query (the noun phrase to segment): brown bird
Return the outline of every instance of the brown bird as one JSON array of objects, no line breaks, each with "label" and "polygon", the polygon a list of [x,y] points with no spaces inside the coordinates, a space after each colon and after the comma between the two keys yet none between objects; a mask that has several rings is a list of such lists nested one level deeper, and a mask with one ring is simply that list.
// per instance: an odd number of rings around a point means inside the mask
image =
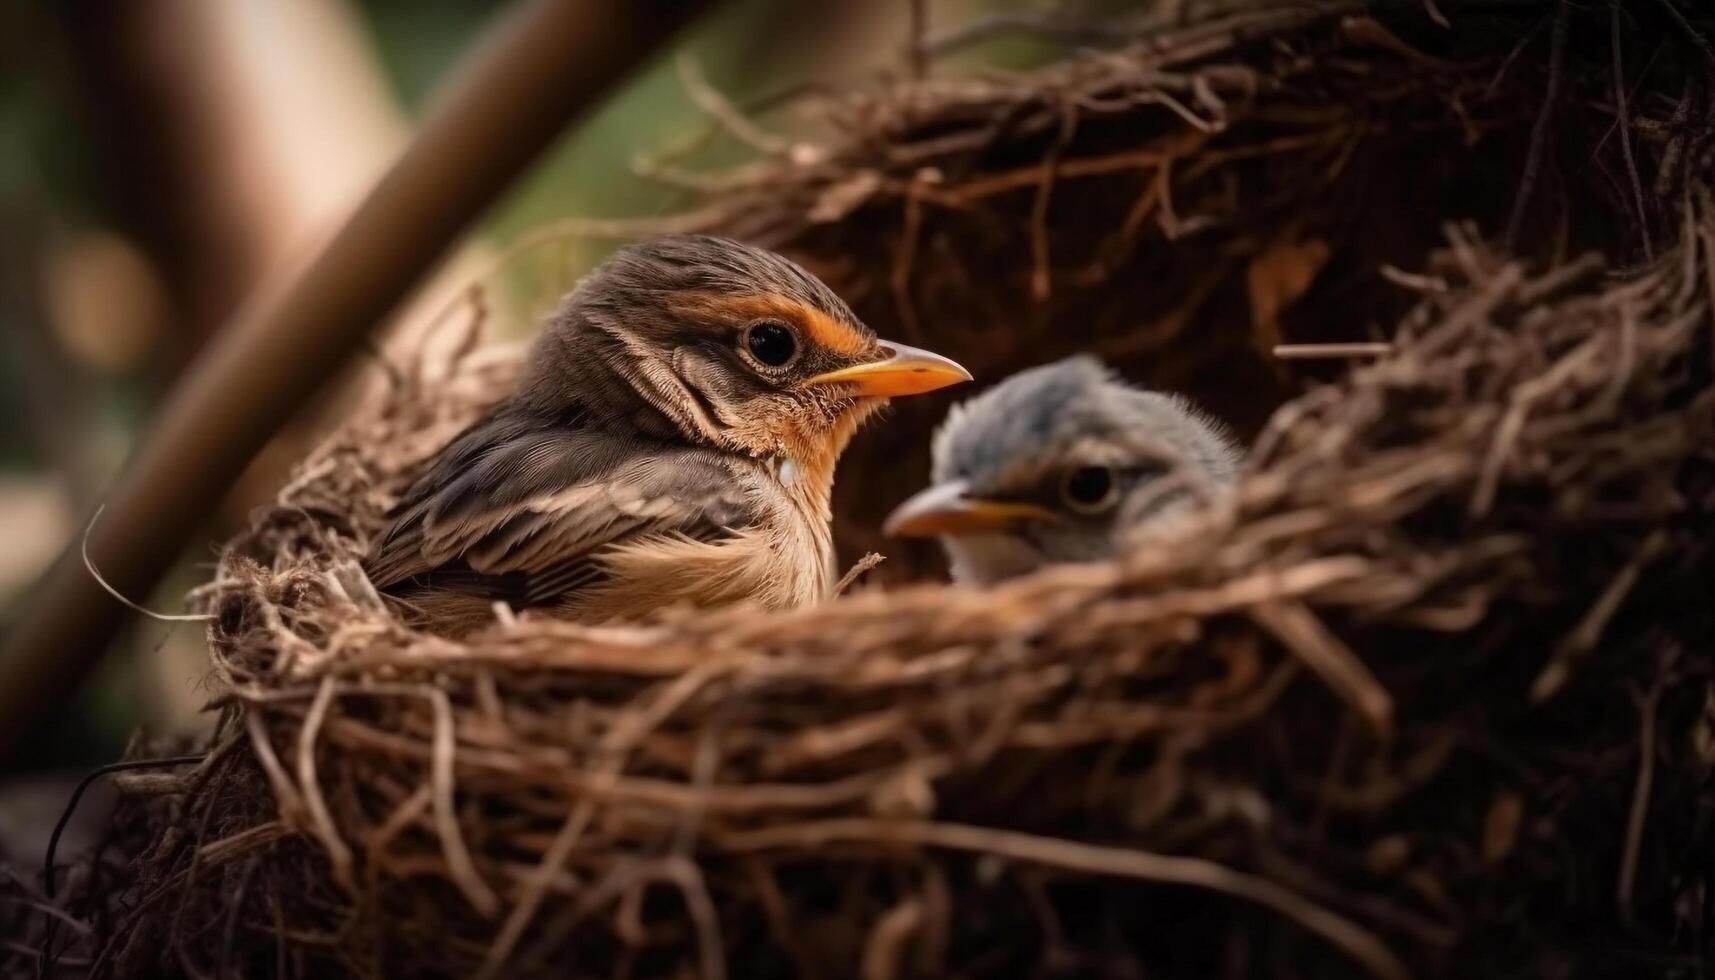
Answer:
[{"label": "brown bird", "polygon": [[828,594],[833,568],[829,500],[836,461],[859,426],[890,398],[927,392],[971,378],[961,366],[936,354],[878,340],[825,284],[784,257],[725,238],[669,237],[623,249],[571,292],[533,347],[519,389],[445,447],[399,502],[365,566],[371,580],[427,628],[458,635],[490,620],[496,602],[586,622],[634,619],[671,604],[720,605],[749,600],[771,609],[804,605]]}]

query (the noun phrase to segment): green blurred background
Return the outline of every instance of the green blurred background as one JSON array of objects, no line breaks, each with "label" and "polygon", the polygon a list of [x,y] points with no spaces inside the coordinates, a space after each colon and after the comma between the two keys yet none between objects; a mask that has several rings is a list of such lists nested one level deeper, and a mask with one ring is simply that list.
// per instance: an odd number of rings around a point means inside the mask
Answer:
[{"label": "green blurred background", "polygon": [[[458,57],[505,4],[489,0],[46,0],[0,4],[0,629],[26,606],[34,579],[80,530],[176,376],[246,296],[294,268],[331,231],[403,145]],[[797,83],[836,87],[906,70],[911,0],[804,3],[793,0],[729,0],[693,27],[576,128],[492,211],[413,303],[419,318],[469,287],[512,241],[558,218],[656,216],[689,204],[687,192],[633,172],[635,162],[715,130],[687,91],[686,64],[741,106]],[[113,758],[139,723],[157,734],[195,730],[204,696],[201,630],[138,619],[36,748],[29,769],[73,773]],[[180,611],[185,592],[207,577],[216,543],[277,487],[291,463],[339,413],[342,403],[332,383],[329,395],[263,453],[170,579],[152,596],[134,597],[161,611]],[[552,245],[546,261],[518,261],[481,280],[495,310],[488,334],[520,336],[608,245],[567,238]],[[999,14],[1100,20],[1147,5],[1121,0],[928,0],[929,34]],[[1007,70],[1056,54],[1053,44],[1015,32],[963,49],[934,71]],[[677,165],[703,172],[742,161],[751,149],[725,137],[709,140]],[[783,112],[763,124],[814,141],[814,123]],[[0,851],[6,834],[6,786],[0,779]]]}]

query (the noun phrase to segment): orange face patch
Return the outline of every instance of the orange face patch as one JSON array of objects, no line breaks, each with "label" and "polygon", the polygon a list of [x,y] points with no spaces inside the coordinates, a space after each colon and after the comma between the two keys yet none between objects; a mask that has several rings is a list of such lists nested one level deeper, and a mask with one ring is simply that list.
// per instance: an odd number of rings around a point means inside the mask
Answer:
[{"label": "orange face patch", "polygon": [[675,313],[714,321],[739,322],[768,318],[779,319],[798,327],[812,344],[836,353],[856,356],[873,348],[874,342],[861,332],[818,309],[787,297],[769,294],[756,294],[741,296],[702,294],[684,297],[672,305]]}]

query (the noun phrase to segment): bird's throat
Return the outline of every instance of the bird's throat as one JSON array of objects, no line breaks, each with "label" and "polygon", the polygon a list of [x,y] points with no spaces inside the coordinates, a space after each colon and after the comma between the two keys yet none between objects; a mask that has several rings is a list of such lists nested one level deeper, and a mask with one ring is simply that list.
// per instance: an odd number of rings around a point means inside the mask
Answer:
[{"label": "bird's throat", "polygon": [[815,432],[791,431],[782,440],[781,462],[776,468],[777,478],[784,489],[804,506],[825,520],[831,516],[830,502],[836,467],[840,458],[862,424],[885,403],[879,400],[862,399],[838,414],[824,427]]}]

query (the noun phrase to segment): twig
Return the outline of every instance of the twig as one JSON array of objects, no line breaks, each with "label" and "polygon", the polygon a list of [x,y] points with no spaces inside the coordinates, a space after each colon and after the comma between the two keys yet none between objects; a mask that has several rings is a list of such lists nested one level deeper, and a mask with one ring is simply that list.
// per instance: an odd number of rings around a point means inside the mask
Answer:
[{"label": "twig", "polygon": [[703,73],[699,62],[691,53],[683,52],[675,60],[681,84],[693,102],[733,138],[766,156],[771,156],[784,152],[789,145],[787,140],[764,131],[741,112],[729,99],[710,84]]},{"label": "twig", "polygon": [[1643,242],[1646,260],[1653,260],[1654,252],[1648,214],[1631,138],[1630,114],[1622,60],[1621,15],[1619,0],[1609,0],[1610,12],[1610,28],[1614,82],[1623,156],[1638,212],[1639,227]]},{"label": "twig", "polygon": [[428,693],[434,716],[431,770],[433,794],[433,818],[448,867],[448,874],[476,911],[484,917],[494,917],[500,910],[500,900],[477,872],[459,827],[455,806],[456,758],[457,745],[454,719],[450,700],[444,691],[432,688]]},{"label": "twig", "polygon": [[1339,359],[1385,356],[1393,351],[1393,344],[1384,342],[1354,342],[1342,343],[1279,344],[1272,348],[1273,356],[1283,360]]},{"label": "twig", "polygon": [[129,609],[156,621],[172,623],[183,622],[212,621],[215,617],[210,614],[165,614],[152,611],[123,595],[102,576],[89,556],[88,546],[90,534],[107,506],[103,504],[97,507],[85,529],[80,542],[80,556],[88,573],[103,590]]},{"label": "twig", "polygon": [[[10,939],[0,939],[0,949],[7,950],[22,957],[40,962],[47,956],[47,950],[30,946],[25,943]],[[81,958],[69,958],[61,956],[52,957],[52,962],[56,965],[75,968],[93,966],[93,961]]]},{"label": "twig", "polygon": [[721,934],[719,915],[709,894],[704,877],[697,865],[683,855],[671,855],[661,862],[659,873],[660,877],[678,886],[696,935],[699,958],[699,977],[705,980],[725,980],[726,959]]},{"label": "twig", "polygon": [[248,706],[244,712],[246,729],[256,758],[275,793],[279,816],[279,822],[283,825],[297,827],[304,809],[304,804],[275,752],[264,720],[260,711]]},{"label": "twig", "polygon": [[1518,286],[1516,297],[1518,303],[1525,304],[1537,303],[1572,285],[1602,272],[1607,266],[1606,260],[1600,252],[1591,251],[1582,254]]},{"label": "twig", "polygon": [[909,340],[921,339],[921,331],[912,294],[912,283],[923,218],[922,197],[919,192],[922,182],[914,179],[907,189],[904,202],[899,244],[890,272],[889,281],[904,332]]},{"label": "twig", "polygon": [[368,858],[366,866],[371,875],[375,873],[386,849],[396,837],[417,820],[429,809],[433,801],[433,791],[431,785],[420,785],[393,810],[379,826],[366,836],[364,843]]},{"label": "twig", "polygon": [[1570,0],[1559,0],[1552,29],[1547,88],[1531,132],[1526,161],[1512,212],[1507,224],[1504,243],[1510,250],[1515,247],[1527,208],[1538,179],[1563,82],[1563,68],[1570,16]]},{"label": "twig", "polygon": [[1537,402],[1559,390],[1582,371],[1598,363],[1605,346],[1599,336],[1587,341],[1555,363],[1548,371],[1517,386],[1486,453],[1468,510],[1473,517],[1483,517],[1489,513],[1497,497],[1503,475],[1531,412]]},{"label": "twig", "polygon": [[922,903],[912,897],[900,902],[881,916],[872,928],[864,945],[861,963],[863,980],[895,980],[903,974],[901,967],[910,939],[922,925],[924,911]]},{"label": "twig", "polygon": [[195,859],[206,867],[223,864],[239,856],[285,838],[297,835],[299,831],[276,820],[259,824],[221,839],[199,845]]},{"label": "twig", "polygon": [[[709,117],[704,124],[662,150],[639,159],[634,166],[642,176],[649,176],[659,172],[705,148],[724,129],[718,120]],[[798,82],[734,104],[734,111],[748,120],[791,103],[810,94],[827,91],[821,84]]]},{"label": "twig", "polygon": [[927,77],[931,60],[931,52],[927,42],[928,28],[928,0],[907,0],[909,11],[909,31],[907,53],[907,61],[913,78],[920,80]]},{"label": "twig", "polygon": [[1673,0],[1658,0],[1661,5],[1678,26],[1711,64],[1715,67],[1715,45],[1701,35]]},{"label": "twig", "polygon": [[1633,897],[1638,859],[1647,822],[1655,762],[1657,710],[1670,663],[1664,663],[1646,694],[1640,699],[1639,748],[1638,768],[1628,818],[1616,891],[1616,903],[1622,920],[1629,925],[1635,924]]},{"label": "twig", "polygon": [[347,889],[355,891],[355,881],[352,874],[352,852],[335,827],[322,793],[316,767],[317,740],[329,708],[337,692],[334,677],[325,676],[307,713],[299,733],[297,764],[299,786],[313,830],[325,849],[336,882]]},{"label": "twig", "polygon": [[1527,32],[1523,35],[1504,59],[1486,88],[1485,97],[1492,97],[1516,60],[1542,30],[1553,21],[1552,15],[1540,20]]},{"label": "twig", "polygon": [[1064,101],[1059,107],[1061,123],[1055,139],[1042,160],[1041,178],[1032,200],[1030,221],[1032,270],[1030,280],[1031,295],[1039,304],[1049,299],[1052,287],[1050,245],[1047,224],[1049,209],[1060,159],[1076,133],[1078,118],[1076,107]]},{"label": "twig", "polygon": [[1630,594],[1643,570],[1666,546],[1668,539],[1664,530],[1657,529],[1646,538],[1628,562],[1615,576],[1582,620],[1557,649],[1549,664],[1538,674],[1529,693],[1533,702],[1541,702],[1553,696],[1569,679],[1573,665],[1595,647],[1607,625]]},{"label": "twig", "polygon": [[1336,637],[1302,602],[1268,601],[1252,607],[1251,616],[1300,659],[1363,719],[1373,733],[1385,735],[1391,730],[1393,711],[1392,698],[1361,659]]},{"label": "twig", "polygon": [[834,597],[842,595],[854,584],[870,571],[885,561],[885,556],[875,552],[868,552],[857,561],[850,568],[835,585],[831,593]]},{"label": "twig", "polygon": [[[1679,176],[1681,165],[1687,157],[1688,134],[1687,127],[1695,98],[1696,86],[1694,80],[1688,76],[1684,82],[1681,95],[1671,115],[1663,128],[1671,136],[1661,155],[1654,184],[1655,193],[1658,198],[1666,198],[1673,189],[1675,181]],[[1682,189],[1690,182],[1681,182]]]},{"label": "twig", "polygon": [[1051,170],[1057,179],[1096,177],[1132,170],[1159,168],[1170,161],[1172,152],[1153,148],[1097,156],[1038,163],[970,180],[943,190],[923,186],[921,194],[927,200],[954,205],[965,205],[985,197],[1039,186]]},{"label": "twig", "polygon": [[1412,273],[1394,266],[1384,264],[1377,270],[1382,278],[1392,283],[1421,293],[1432,294],[1446,294],[1450,288],[1449,283],[1442,277],[1418,273]]}]

